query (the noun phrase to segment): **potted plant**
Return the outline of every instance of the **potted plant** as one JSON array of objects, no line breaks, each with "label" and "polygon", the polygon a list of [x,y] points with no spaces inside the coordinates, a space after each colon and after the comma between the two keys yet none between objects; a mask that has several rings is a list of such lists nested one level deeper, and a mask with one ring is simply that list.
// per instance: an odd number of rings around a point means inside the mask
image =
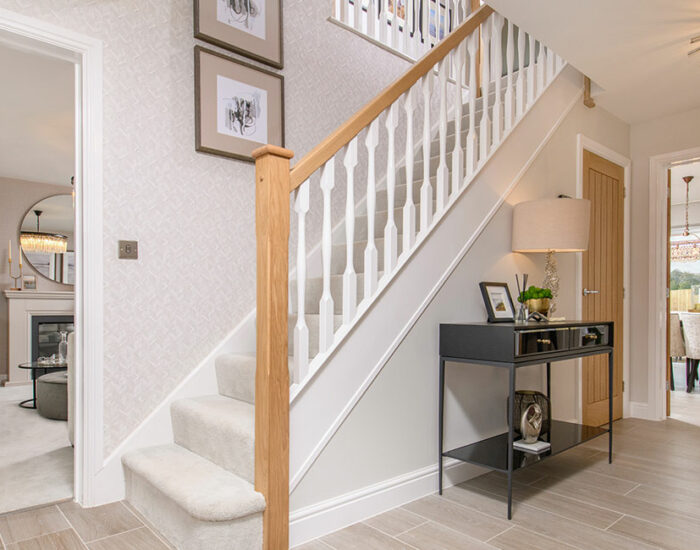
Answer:
[{"label": "potted plant", "polygon": [[550,301],[553,296],[550,289],[537,287],[533,285],[519,294],[518,301],[526,305],[530,313],[537,312],[543,315],[547,316],[550,308]]}]

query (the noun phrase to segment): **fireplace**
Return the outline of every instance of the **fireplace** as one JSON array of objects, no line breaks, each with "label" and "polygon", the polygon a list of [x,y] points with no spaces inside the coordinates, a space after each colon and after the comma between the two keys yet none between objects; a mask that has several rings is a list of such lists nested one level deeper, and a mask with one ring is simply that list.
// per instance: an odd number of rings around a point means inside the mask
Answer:
[{"label": "fireplace", "polygon": [[74,331],[74,315],[31,315],[31,360],[36,361],[41,357],[50,357],[54,354],[58,355],[58,345],[60,341],[60,333],[64,331],[69,333]]}]

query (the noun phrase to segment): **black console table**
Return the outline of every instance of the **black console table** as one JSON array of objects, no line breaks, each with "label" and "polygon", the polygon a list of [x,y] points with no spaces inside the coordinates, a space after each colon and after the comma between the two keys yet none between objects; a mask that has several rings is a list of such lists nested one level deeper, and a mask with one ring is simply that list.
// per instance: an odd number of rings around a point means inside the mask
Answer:
[{"label": "black console table", "polygon": [[508,415],[508,431],[499,435],[457,448],[445,451],[443,445],[445,364],[449,362],[469,363],[504,368],[509,370],[509,410],[513,412],[517,368],[546,363],[546,394],[550,397],[551,363],[593,355],[608,354],[609,389],[613,387],[614,324],[610,322],[561,322],[529,323],[501,323],[441,324],[439,340],[439,493],[442,494],[444,456],[506,473],[508,482],[508,519],[512,518],[512,479],[513,471],[537,462],[527,459],[539,456],[540,461],[605,433],[609,433],[609,462],[612,462],[613,391],[609,391],[609,421],[607,429],[573,423],[551,420],[549,434],[541,436],[552,445],[547,451],[538,456],[513,449],[514,431],[512,415]]}]

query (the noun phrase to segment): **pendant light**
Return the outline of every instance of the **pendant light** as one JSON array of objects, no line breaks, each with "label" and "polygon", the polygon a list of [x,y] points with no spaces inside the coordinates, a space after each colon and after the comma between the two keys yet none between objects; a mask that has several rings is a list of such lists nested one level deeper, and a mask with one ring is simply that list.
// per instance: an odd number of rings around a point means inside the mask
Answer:
[{"label": "pendant light", "polygon": [[68,237],[61,234],[53,234],[40,231],[40,217],[43,211],[39,210],[32,210],[36,217],[36,231],[21,231],[20,240],[23,251],[28,252],[36,252],[52,254],[63,253],[67,253]]}]

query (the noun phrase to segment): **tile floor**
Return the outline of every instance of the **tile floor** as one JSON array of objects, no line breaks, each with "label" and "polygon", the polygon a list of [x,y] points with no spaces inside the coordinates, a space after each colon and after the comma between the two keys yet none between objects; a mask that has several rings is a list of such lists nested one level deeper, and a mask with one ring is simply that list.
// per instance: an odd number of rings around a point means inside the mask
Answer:
[{"label": "tile floor", "polygon": [[513,520],[506,521],[506,478],[500,473],[489,473],[445,490],[443,496],[431,495],[303,545],[295,550],[370,550],[377,549],[428,550],[513,549],[646,550],[650,549],[693,550],[700,548],[700,477],[697,473],[700,453],[700,395],[676,394],[672,407],[694,422],[671,418],[659,423],[629,418],[616,423],[614,458],[612,466],[607,463],[607,436],[603,436],[567,452],[515,473]]},{"label": "tile floor", "polygon": [[83,509],[73,502],[65,502],[60,504],[24,511],[16,512],[0,516],[0,548],[6,550],[171,550],[170,546],[164,541],[127,504],[120,502],[94,508]]}]

